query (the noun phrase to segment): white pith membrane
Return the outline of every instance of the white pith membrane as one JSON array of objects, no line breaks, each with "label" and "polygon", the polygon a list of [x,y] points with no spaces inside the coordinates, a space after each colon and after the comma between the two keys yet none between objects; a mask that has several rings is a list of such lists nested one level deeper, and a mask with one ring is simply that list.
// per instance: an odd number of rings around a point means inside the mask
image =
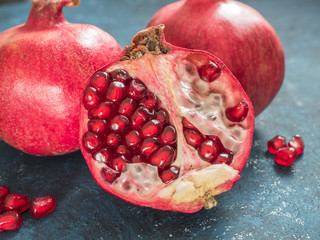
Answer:
[{"label": "white pith membrane", "polygon": [[[239,173],[249,155],[252,137],[254,117],[251,104],[238,83],[220,61],[200,52],[177,49],[161,55],[153,55],[147,52],[141,57],[133,60],[119,61],[106,69],[109,73],[118,69],[125,69],[133,79],[140,79],[147,86],[149,91],[153,92],[158,96],[161,103],[160,107],[166,110],[170,116],[170,124],[177,129],[177,156],[172,165],[180,168],[179,178],[167,184],[163,183],[158,175],[158,168],[147,163],[131,163],[126,165],[126,170],[111,184],[105,181],[101,173],[98,182],[103,188],[117,196],[135,204],[168,210],[191,212],[197,211],[204,206],[210,208],[216,205],[215,196],[230,189],[239,178]],[[218,136],[226,149],[231,150],[234,154],[233,161],[229,166],[225,164],[212,164],[202,160],[195,149],[187,143],[183,134],[182,118],[184,117],[193,124],[202,134]],[[225,109],[236,106],[241,100],[250,104],[248,116],[240,123],[230,122],[225,115]],[[220,77],[211,83],[201,80],[196,68],[209,63],[213,62],[222,69]],[[99,174],[104,168],[108,168],[105,163],[99,162],[91,157],[88,164],[93,174]],[[82,126],[86,132],[86,122],[82,121]]]}]

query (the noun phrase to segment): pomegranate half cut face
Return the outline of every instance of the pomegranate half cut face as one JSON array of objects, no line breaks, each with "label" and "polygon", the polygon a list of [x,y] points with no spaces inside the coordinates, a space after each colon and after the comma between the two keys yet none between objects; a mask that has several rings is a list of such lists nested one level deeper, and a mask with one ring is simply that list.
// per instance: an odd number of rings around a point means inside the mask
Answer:
[{"label": "pomegranate half cut face", "polygon": [[81,129],[80,134],[81,150],[96,181],[103,189],[120,198],[134,204],[165,210],[184,212],[195,212],[203,207],[210,208],[216,205],[215,196],[232,188],[245,164],[250,152],[254,127],[254,116],[252,104],[239,83],[221,61],[207,52],[179,48],[166,43],[163,37],[163,25],[139,32],[133,39],[130,46],[125,49],[120,59],[97,72],[93,75],[83,95],[81,111]]}]

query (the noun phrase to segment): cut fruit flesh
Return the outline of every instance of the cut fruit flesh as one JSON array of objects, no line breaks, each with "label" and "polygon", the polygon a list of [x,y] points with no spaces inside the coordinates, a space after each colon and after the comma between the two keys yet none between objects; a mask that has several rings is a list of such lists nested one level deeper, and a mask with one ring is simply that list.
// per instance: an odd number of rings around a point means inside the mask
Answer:
[{"label": "cut fruit flesh", "polygon": [[[124,171],[116,173],[112,171],[112,176],[105,175],[110,166],[104,162],[94,158],[94,153],[87,152],[82,142],[81,149],[91,171],[99,185],[110,193],[134,204],[166,210],[186,212],[195,212],[203,207],[210,208],[216,204],[214,196],[230,189],[239,178],[239,173],[242,169],[249,155],[250,151],[254,126],[254,115],[250,101],[239,84],[222,62],[207,53],[199,51],[192,51],[174,47],[170,48],[169,44],[164,46],[157,37],[161,36],[161,27],[151,29],[149,34],[142,32],[136,36],[131,45],[126,50],[121,60],[106,67],[101,70],[111,74],[115,71],[125,70],[133,81],[140,80],[146,86],[149,93],[154,93],[158,98],[158,107],[155,111],[168,113],[167,123],[160,124],[162,130],[169,126],[173,127],[176,132],[176,139],[170,147],[174,150],[174,156],[166,154],[163,159],[167,158],[169,162],[162,165],[153,166],[154,164],[143,158],[138,150],[133,150],[130,155],[143,160],[138,163],[128,160]],[[229,164],[213,164],[202,159],[199,155],[196,148],[188,144],[183,133],[187,129],[196,129],[203,138],[203,141],[210,139],[220,144],[220,154],[227,154],[231,152]],[[240,122],[231,122],[226,115],[226,109],[236,106],[243,101],[247,103],[249,109],[245,118]],[[201,80],[198,69],[207,64],[215,64],[222,72],[212,81]],[[161,131],[159,133],[158,124],[148,124],[149,128],[143,127],[149,121],[145,119],[138,127],[130,126],[128,132],[136,130],[145,138],[144,131],[156,138],[161,138]],[[81,140],[88,129],[88,112],[82,105],[81,114]],[[160,145],[150,156],[151,160],[162,148],[170,146],[160,141]],[[154,113],[150,119],[161,119],[152,121],[164,122],[163,113],[159,114]],[[134,97],[137,104],[136,109],[140,107],[136,92],[123,98]],[[169,168],[171,164],[178,177],[172,173],[162,170],[163,167]],[[149,38],[149,45],[142,40],[147,34]],[[192,126],[186,127],[183,123],[186,118]],[[167,175],[160,178],[161,171]],[[130,83],[128,83],[129,92],[131,88]],[[172,179],[167,183],[168,178]]]}]

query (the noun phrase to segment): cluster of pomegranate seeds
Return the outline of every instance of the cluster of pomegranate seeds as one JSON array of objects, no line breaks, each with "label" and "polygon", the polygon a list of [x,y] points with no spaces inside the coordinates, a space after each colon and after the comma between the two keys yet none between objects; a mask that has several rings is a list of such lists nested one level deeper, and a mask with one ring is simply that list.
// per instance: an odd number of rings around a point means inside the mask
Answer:
[{"label": "cluster of pomegranate seeds", "polygon": [[[9,188],[3,185],[0,185],[0,232],[3,232],[5,230],[16,230],[22,226],[23,220],[20,214],[24,212],[28,209],[30,205],[28,196],[23,194],[11,193]],[[31,199],[31,216],[37,219],[45,216],[52,212],[55,209],[56,203],[55,199],[51,196],[46,196],[44,197],[39,197]],[[1,212],[4,211],[4,213]]]},{"label": "cluster of pomegranate seeds", "polygon": [[302,154],[304,150],[304,143],[301,137],[302,136],[297,135],[293,136],[291,140],[289,141],[287,146],[285,137],[278,135],[268,141],[267,146],[270,153],[275,155],[275,160],[279,165],[288,166],[292,165],[298,155]]},{"label": "cluster of pomegranate seeds", "polygon": [[200,133],[200,131],[185,118],[183,118],[182,121],[184,137],[185,137],[187,143],[196,149],[201,159],[210,163],[215,164],[220,164],[224,163],[225,164],[230,165],[233,159],[233,152],[225,148],[222,143],[218,136],[207,136]]},{"label": "cluster of pomegranate seeds", "polygon": [[176,129],[171,125],[168,113],[161,107],[161,103],[156,94],[150,92],[141,80],[132,78],[127,71],[120,69],[110,73],[102,72],[97,72],[90,80],[89,85],[84,92],[83,99],[84,106],[88,111],[88,131],[83,135],[82,140],[84,148],[90,153],[95,160],[106,164],[102,171],[102,175],[107,182],[111,183],[117,179],[126,168],[127,164],[143,162],[158,167],[158,173],[160,178],[164,183],[168,183],[179,176],[179,168],[172,165],[176,157],[176,141],[177,136]]}]

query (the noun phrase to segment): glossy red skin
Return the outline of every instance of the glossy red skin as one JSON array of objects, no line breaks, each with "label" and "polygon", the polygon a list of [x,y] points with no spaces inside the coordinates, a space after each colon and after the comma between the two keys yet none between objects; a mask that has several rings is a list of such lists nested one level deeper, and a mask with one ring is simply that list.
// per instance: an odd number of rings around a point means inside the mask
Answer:
[{"label": "glossy red skin", "polygon": [[21,227],[23,223],[23,220],[20,214],[14,211],[9,211],[0,215],[0,232],[4,230],[15,230]]},{"label": "glossy red skin", "polygon": [[42,197],[37,197],[32,199],[31,202],[31,207],[30,212],[31,210],[31,216],[36,219],[38,219],[46,216],[52,212],[55,208],[56,206],[56,202],[53,196],[46,196]]},{"label": "glossy red skin", "polygon": [[[35,155],[56,155],[68,153],[78,149],[80,94],[81,96],[86,81],[93,72],[111,60],[121,52],[119,45],[109,34],[94,26],[82,24],[73,24],[66,22],[62,12],[62,7],[71,2],[71,0],[59,0],[54,7],[53,0],[35,0],[26,24],[14,27],[0,34],[0,138],[12,146],[27,153]],[[41,2],[38,7],[42,4],[48,3],[42,11],[35,7],[35,2]]]},{"label": "glossy red skin", "polygon": [[252,8],[240,2],[231,0],[185,0],[173,3],[162,8],[153,17],[147,26],[155,26],[161,24],[165,25],[165,34],[167,41],[177,46],[193,49],[200,49],[209,51],[218,57],[225,63],[241,84],[248,95],[253,104],[256,116],[264,110],[270,103],[280,88],[284,78],[285,65],[284,62],[284,52],[280,41],[276,33],[272,27],[262,15]]},{"label": "glossy red skin", "polygon": [[[99,186],[106,191],[123,200],[139,206],[149,207],[162,210],[179,212],[190,213],[196,212],[203,208],[203,203],[184,203],[177,206],[171,204],[170,199],[157,199],[152,202],[144,202],[139,199],[133,194],[124,197],[112,188],[110,184],[106,182],[100,170],[95,165],[95,161],[90,153],[87,151],[82,143],[82,136],[88,131],[87,124],[88,112],[81,103],[80,116],[80,134],[79,136],[80,148],[90,170],[92,175]],[[232,163],[231,167],[240,173],[244,167],[251,151],[252,140],[255,120],[253,114],[249,116],[252,122],[252,126],[249,131],[247,140],[240,144],[243,148],[243,151],[238,155],[237,160]],[[240,175],[236,175],[234,178],[227,181],[219,186],[220,193],[230,190],[240,178]],[[187,51],[195,53],[203,53],[205,51],[197,50],[191,50],[178,47],[172,45],[165,40],[163,32],[161,38],[163,45],[167,46],[174,51]],[[218,63],[219,67],[226,73],[232,75],[232,74],[227,67],[221,67],[225,66],[217,57],[207,52],[204,53],[207,54]],[[243,97],[249,104],[249,112],[254,112],[253,107],[248,97],[243,90],[240,84],[238,82],[239,91],[243,91]],[[102,71],[117,63],[116,61],[103,67]],[[124,50],[119,58],[120,59],[126,54],[126,50]]]},{"label": "glossy red skin", "polygon": [[0,185],[0,202],[3,202],[8,194],[10,193],[10,189],[7,187],[3,185]]},{"label": "glossy red skin", "polygon": [[15,212],[21,213],[25,211],[29,208],[30,205],[29,198],[27,195],[22,194],[10,193],[6,198],[4,202],[4,208],[3,206],[4,211],[17,211]]}]

